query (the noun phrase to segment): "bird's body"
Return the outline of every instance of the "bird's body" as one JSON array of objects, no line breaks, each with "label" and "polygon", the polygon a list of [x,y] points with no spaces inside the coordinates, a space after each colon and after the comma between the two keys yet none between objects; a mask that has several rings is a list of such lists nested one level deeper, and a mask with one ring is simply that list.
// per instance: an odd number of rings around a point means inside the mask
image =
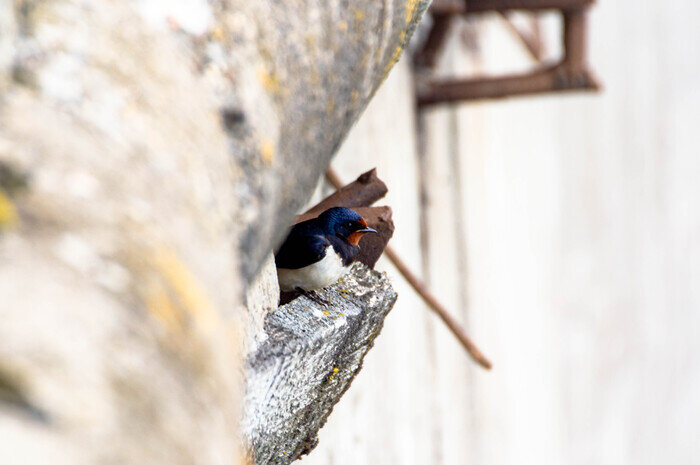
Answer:
[{"label": "bird's body", "polygon": [[302,289],[306,291],[310,291],[323,288],[332,284],[342,277],[347,270],[347,267],[343,266],[342,259],[330,245],[330,250],[326,250],[325,255],[321,260],[301,268],[297,269],[290,269],[278,268],[278,277],[281,289],[285,291],[289,291],[297,289]]},{"label": "bird's body", "polygon": [[353,210],[336,207],[325,211],[319,217],[296,224],[293,228],[275,256],[280,289],[284,291],[302,290],[307,292],[327,287],[335,282],[346,273],[359,251],[359,239],[366,233],[375,231],[367,226],[365,220]]}]

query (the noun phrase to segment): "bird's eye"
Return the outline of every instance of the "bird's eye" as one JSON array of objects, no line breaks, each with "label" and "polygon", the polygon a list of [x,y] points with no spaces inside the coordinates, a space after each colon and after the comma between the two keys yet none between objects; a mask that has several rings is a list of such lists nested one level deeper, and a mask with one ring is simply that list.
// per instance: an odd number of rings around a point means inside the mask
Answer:
[{"label": "bird's eye", "polygon": [[345,225],[350,228],[353,226],[353,223],[351,222],[349,222]]}]

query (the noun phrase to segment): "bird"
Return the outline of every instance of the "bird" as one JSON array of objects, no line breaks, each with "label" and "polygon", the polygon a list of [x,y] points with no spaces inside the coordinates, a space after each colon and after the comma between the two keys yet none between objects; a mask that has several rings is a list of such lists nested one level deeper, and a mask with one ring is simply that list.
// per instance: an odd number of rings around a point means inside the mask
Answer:
[{"label": "bird", "polygon": [[352,209],[341,207],[334,207],[326,210],[317,217],[295,224],[275,255],[275,259],[280,289],[285,292],[296,291],[315,300],[315,291],[326,287],[334,283],[344,275],[357,257],[360,249],[359,242],[366,233],[377,233],[377,231],[369,227],[365,219]]}]

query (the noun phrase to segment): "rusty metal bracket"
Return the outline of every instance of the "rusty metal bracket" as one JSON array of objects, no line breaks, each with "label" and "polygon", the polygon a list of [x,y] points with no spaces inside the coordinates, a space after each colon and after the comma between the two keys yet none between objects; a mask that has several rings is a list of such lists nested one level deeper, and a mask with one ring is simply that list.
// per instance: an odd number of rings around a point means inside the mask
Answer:
[{"label": "rusty metal bracket", "polygon": [[[559,10],[563,19],[563,44],[564,54],[560,61],[552,65],[541,65],[529,72],[502,76],[449,79],[429,77],[418,81],[416,87],[418,105],[423,106],[464,101],[499,98],[522,95],[576,90],[583,91],[598,91],[602,86],[587,65],[587,17],[589,8],[594,4],[594,0],[469,0],[460,2],[443,0],[434,2],[431,7],[434,23],[423,47],[416,55],[414,62],[416,67],[424,69],[433,67],[447,36],[453,16],[493,11],[503,15],[512,10],[523,10],[535,13],[542,10]],[[527,38],[519,33],[520,37],[537,60],[538,52],[531,44],[527,44]]]}]

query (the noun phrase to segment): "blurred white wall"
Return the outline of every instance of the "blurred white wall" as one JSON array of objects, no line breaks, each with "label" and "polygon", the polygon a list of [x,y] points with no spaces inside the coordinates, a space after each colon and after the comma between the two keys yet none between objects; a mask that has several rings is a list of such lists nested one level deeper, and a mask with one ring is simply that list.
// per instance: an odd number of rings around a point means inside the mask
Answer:
[{"label": "blurred white wall", "polygon": [[[432,110],[427,117],[427,150],[421,163],[416,148],[410,72],[405,61],[398,64],[341,150],[333,165],[348,182],[374,165],[391,190],[386,202],[393,207],[397,230],[392,243],[462,321],[495,365],[491,373],[477,368],[386,262],[400,297],[362,371],[323,429],[318,447],[302,464],[426,465],[619,464],[700,464],[700,49],[700,2],[690,1],[642,3],[631,0],[601,0],[591,15],[591,61],[606,86],[602,95],[560,95],[475,104]],[[441,64],[446,71],[497,70],[528,66],[527,57],[497,18],[491,18],[477,25],[481,39],[479,51],[470,50],[455,36]],[[421,182],[426,188],[424,216],[419,211]]]}]

